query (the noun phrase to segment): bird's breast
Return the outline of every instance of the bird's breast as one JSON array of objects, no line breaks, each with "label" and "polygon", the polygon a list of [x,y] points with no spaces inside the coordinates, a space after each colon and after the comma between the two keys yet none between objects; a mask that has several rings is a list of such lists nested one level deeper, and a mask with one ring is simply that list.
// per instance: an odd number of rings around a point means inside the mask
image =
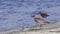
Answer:
[{"label": "bird's breast", "polygon": [[36,23],[44,24],[48,24],[43,20],[35,19]]}]

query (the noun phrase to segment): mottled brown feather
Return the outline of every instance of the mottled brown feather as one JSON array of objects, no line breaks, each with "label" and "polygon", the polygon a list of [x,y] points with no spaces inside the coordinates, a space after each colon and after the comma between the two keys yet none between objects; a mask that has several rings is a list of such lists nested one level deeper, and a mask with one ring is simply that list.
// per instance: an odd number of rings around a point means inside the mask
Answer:
[{"label": "mottled brown feather", "polygon": [[48,17],[49,15],[47,13],[39,12],[40,15],[44,18]]}]

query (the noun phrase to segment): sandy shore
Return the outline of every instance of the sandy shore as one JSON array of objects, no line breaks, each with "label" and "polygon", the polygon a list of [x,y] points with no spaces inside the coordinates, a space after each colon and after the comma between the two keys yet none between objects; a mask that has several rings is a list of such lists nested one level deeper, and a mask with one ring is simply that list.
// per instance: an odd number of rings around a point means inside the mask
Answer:
[{"label": "sandy shore", "polygon": [[60,34],[60,28],[56,28],[58,29],[54,29],[44,30],[32,31],[24,31],[22,32],[18,30],[14,30],[2,32],[0,32],[0,34]]},{"label": "sandy shore", "polygon": [[22,29],[20,28],[12,30],[4,31],[0,31],[0,34],[60,34],[60,24],[59,26],[60,22],[56,22],[58,23],[50,24],[46,25],[42,27],[44,29],[40,29],[40,27],[35,27]]}]

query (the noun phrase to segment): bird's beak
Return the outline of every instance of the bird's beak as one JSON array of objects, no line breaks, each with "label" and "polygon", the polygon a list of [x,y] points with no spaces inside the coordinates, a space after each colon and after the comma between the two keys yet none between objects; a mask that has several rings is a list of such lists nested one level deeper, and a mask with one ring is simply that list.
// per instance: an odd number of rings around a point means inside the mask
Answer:
[{"label": "bird's beak", "polygon": [[34,17],[32,14],[31,17]]},{"label": "bird's beak", "polygon": [[31,17],[33,17],[32,15]]}]

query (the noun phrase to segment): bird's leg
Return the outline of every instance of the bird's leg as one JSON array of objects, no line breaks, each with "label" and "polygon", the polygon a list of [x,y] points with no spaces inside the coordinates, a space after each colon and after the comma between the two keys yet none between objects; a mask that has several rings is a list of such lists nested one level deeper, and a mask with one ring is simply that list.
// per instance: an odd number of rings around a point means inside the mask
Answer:
[{"label": "bird's leg", "polygon": [[42,28],[42,24],[40,24],[40,29],[42,29],[41,26]]},{"label": "bird's leg", "polygon": [[40,27],[40,24],[39,23],[35,26]]},{"label": "bird's leg", "polygon": [[40,27],[41,24],[39,22],[38,26]]}]

